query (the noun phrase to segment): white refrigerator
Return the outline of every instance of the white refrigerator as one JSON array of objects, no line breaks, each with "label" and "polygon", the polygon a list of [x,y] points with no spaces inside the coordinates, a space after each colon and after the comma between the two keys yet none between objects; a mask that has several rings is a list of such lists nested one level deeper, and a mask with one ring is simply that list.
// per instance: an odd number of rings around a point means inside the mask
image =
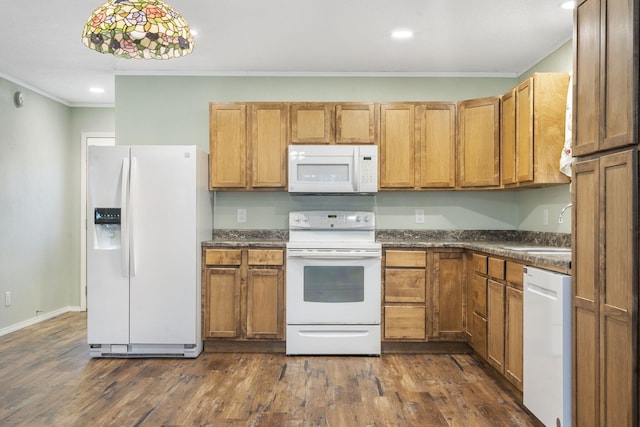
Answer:
[{"label": "white refrigerator", "polygon": [[201,241],[211,239],[212,220],[210,194],[208,188],[208,154],[194,146],[90,146],[88,150],[87,243],[87,334],[91,357],[197,357],[202,350],[201,327]]}]

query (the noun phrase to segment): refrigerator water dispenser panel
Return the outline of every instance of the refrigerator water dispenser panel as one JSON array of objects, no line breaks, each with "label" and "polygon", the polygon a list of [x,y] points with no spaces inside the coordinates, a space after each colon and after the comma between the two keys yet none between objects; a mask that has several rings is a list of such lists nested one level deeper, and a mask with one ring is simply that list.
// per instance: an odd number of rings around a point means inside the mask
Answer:
[{"label": "refrigerator water dispenser panel", "polygon": [[94,213],[94,224],[121,224],[121,208],[95,208]]},{"label": "refrigerator water dispenser panel", "polygon": [[95,249],[110,250],[121,249],[121,208],[95,208],[94,213],[95,237]]}]

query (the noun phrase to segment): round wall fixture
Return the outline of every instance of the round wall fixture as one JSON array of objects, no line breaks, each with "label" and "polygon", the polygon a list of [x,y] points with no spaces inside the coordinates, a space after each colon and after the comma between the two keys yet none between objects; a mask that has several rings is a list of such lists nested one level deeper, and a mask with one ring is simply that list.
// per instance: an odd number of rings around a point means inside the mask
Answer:
[{"label": "round wall fixture", "polygon": [[13,99],[15,107],[18,108],[22,107],[24,103],[24,96],[22,92],[20,91],[16,91],[14,94]]}]

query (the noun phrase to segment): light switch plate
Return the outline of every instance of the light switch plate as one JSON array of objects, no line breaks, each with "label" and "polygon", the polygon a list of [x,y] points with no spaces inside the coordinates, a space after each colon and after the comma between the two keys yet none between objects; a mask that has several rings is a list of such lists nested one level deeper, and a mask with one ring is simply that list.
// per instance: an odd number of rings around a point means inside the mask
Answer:
[{"label": "light switch plate", "polygon": [[418,224],[423,224],[425,221],[424,213],[424,209],[415,209],[415,222]]}]

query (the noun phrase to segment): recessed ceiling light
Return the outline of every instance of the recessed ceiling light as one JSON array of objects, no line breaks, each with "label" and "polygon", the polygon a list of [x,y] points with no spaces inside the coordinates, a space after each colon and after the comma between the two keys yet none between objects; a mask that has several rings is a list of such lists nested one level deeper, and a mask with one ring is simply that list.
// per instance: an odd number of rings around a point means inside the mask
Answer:
[{"label": "recessed ceiling light", "polygon": [[414,34],[412,30],[406,29],[398,29],[391,32],[391,37],[394,39],[398,40],[402,40],[411,39],[412,38]]},{"label": "recessed ceiling light", "polygon": [[92,93],[97,94],[101,94],[105,92],[104,88],[98,87],[92,87],[88,90]]},{"label": "recessed ceiling light", "polygon": [[573,10],[575,7],[575,2],[574,0],[570,0],[568,1],[564,1],[560,3],[559,7],[563,9],[569,10]]}]

